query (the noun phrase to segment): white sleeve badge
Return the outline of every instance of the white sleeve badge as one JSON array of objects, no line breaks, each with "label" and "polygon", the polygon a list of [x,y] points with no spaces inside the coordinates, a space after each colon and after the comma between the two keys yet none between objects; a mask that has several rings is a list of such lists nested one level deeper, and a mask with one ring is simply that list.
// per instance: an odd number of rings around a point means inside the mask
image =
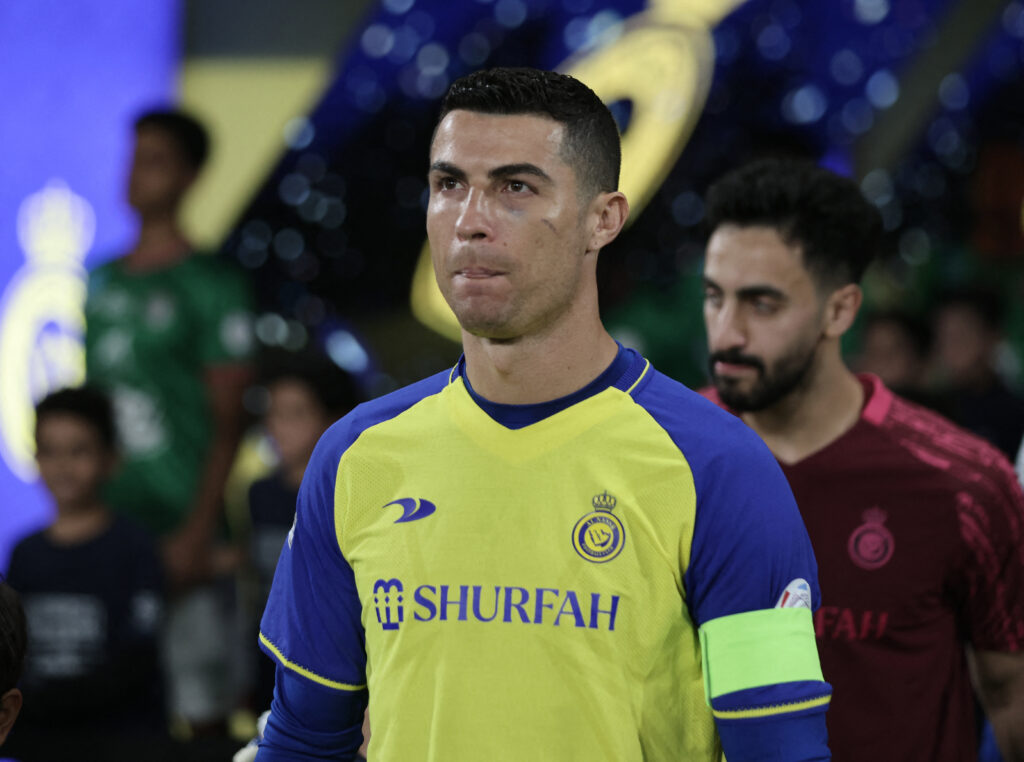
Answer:
[{"label": "white sleeve badge", "polygon": [[796,578],[789,583],[786,587],[775,606],[775,608],[801,608],[812,609],[811,590],[808,582],[802,578]]}]

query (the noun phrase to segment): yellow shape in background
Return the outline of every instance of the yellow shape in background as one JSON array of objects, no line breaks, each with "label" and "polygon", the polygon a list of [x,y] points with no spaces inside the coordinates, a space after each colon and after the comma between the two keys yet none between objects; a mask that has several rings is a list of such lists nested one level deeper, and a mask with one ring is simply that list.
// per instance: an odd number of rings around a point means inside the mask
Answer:
[{"label": "yellow shape in background", "polygon": [[27,260],[6,285],[0,300],[0,453],[12,473],[27,483],[36,477],[34,429],[35,425],[34,404],[47,393],[60,387],[80,384],[84,376],[84,352],[82,344],[86,283],[82,260],[94,241],[95,214],[87,200],[72,191],[62,179],[53,178],[43,188],[27,197],[20,205],[17,216],[18,241]]},{"label": "yellow shape in background", "polygon": [[[622,138],[623,161],[620,188],[630,201],[632,221],[648,203],[678,159],[702,111],[713,76],[714,52],[710,29],[743,1],[731,0],[652,0],[649,9],[626,20],[619,35],[601,47],[566,61],[559,69],[585,82],[606,103],[624,100],[632,101],[631,119]],[[462,336],[457,322],[436,285],[428,243],[424,244],[413,277],[411,299],[412,312],[424,325],[457,342]]]},{"label": "yellow shape in background", "polygon": [[211,132],[213,142],[210,160],[188,198],[183,212],[185,228],[198,246],[207,247],[217,245],[227,234],[252,197],[253,189],[259,188],[286,149],[284,130],[290,119],[306,116],[320,98],[334,71],[334,62],[328,58],[190,58],[184,64],[181,76],[182,104],[204,122]]}]

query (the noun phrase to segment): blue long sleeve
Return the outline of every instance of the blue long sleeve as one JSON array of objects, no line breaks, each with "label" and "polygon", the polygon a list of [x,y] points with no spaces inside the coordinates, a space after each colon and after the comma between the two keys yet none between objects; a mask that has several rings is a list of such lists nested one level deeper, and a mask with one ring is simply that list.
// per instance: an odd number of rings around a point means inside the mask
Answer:
[{"label": "blue long sleeve", "polygon": [[364,712],[368,699],[368,690],[340,691],[319,685],[278,665],[272,708],[256,759],[260,762],[307,762],[311,760],[329,760],[341,762],[355,759],[362,740],[361,732]]}]

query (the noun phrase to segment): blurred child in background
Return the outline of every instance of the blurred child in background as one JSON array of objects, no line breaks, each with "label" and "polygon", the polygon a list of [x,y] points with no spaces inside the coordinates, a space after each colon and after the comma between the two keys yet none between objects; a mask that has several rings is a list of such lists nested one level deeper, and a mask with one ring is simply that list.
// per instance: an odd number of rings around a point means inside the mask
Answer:
[{"label": "blurred child in background", "polygon": [[938,387],[947,399],[947,413],[953,421],[994,444],[1011,459],[1015,457],[1024,432],[1024,400],[1010,388],[1000,366],[1000,355],[1005,349],[1005,307],[998,292],[984,287],[967,286],[948,291],[940,296],[932,315],[934,335],[933,370]]},{"label": "blurred child in background", "polygon": [[[311,355],[275,360],[264,376],[263,384],[268,393],[265,420],[265,428],[279,459],[277,468],[271,475],[252,484],[249,493],[251,520],[251,555],[258,586],[258,603],[254,625],[256,630],[268,596],[278,558],[294,518],[297,494],[304,472],[317,441],[329,426],[361,401],[357,387],[350,376],[327,359]],[[273,694],[274,680],[274,664],[259,652],[253,703],[256,708],[269,708]]]},{"label": "blurred child in background", "polygon": [[163,590],[158,550],[147,532],[130,520],[110,513],[99,492],[115,468],[117,458],[110,402],[101,392],[86,388],[58,390],[41,401],[36,410],[37,459],[40,475],[56,506],[57,518],[49,528],[23,539],[13,551],[8,579],[23,601],[28,627],[28,653],[21,687],[25,708],[4,752],[26,762],[71,759],[150,759],[166,738],[166,720],[157,646],[163,606]]}]

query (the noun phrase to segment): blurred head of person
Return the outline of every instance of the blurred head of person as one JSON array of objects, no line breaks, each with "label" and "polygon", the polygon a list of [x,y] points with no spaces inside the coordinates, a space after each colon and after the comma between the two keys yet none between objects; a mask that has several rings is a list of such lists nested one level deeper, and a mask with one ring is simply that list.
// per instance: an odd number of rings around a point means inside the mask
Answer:
[{"label": "blurred head of person", "polygon": [[886,310],[871,313],[865,317],[862,336],[862,349],[857,361],[858,370],[875,374],[890,388],[898,391],[920,389],[924,386],[931,343],[931,336],[927,323],[906,312],[899,310]]},{"label": "blurred head of person", "polygon": [[100,489],[113,472],[117,463],[116,435],[110,401],[101,391],[87,387],[63,389],[52,393],[39,402],[36,408],[36,458],[41,478],[54,500],[59,513],[63,514],[101,506]]},{"label": "blurred head of person", "polygon": [[329,426],[360,402],[362,397],[352,377],[324,356],[310,354],[293,354],[271,358],[263,375],[262,384],[267,391],[265,426],[280,459],[281,468],[286,476],[293,474],[300,477],[311,456],[316,443]]},{"label": "blurred head of person", "polygon": [[135,121],[135,143],[129,178],[128,199],[131,206],[144,218],[175,214],[182,200],[202,169],[209,152],[209,139],[207,131],[199,121],[189,114],[176,110],[153,110],[141,114]]},{"label": "blurred head of person", "polygon": [[710,352],[709,367],[711,380],[724,403],[739,411],[757,411],[770,407],[792,394],[811,388],[825,363],[841,363],[839,340],[852,324],[863,298],[858,282],[881,244],[882,224],[878,210],[866,200],[855,182],[803,160],[772,158],[760,160],[727,174],[710,188],[707,195],[707,223],[711,232],[707,247],[704,276],[704,315]]},{"label": "blurred head of person", "polygon": [[1002,338],[1004,310],[1001,296],[993,290],[975,285],[951,290],[940,295],[932,314],[932,327],[934,340],[932,356],[935,374],[941,384],[953,389],[983,389],[997,380],[996,363],[997,350]]},{"label": "blurred head of person", "polygon": [[16,687],[20,679],[24,663],[27,641],[27,629],[25,615],[16,592],[0,578],[0,746],[5,741],[20,711],[22,704],[22,695]]}]

